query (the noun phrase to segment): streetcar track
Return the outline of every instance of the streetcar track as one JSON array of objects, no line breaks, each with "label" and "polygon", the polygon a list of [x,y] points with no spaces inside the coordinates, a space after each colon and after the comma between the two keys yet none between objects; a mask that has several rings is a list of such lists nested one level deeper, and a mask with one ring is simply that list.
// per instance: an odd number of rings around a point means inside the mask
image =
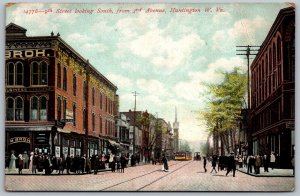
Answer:
[{"label": "streetcar track", "polygon": [[[140,178],[145,176],[162,170],[159,169],[157,170],[155,170],[151,172],[141,175],[125,181],[123,181],[119,183],[113,185],[100,190],[98,191],[104,191],[113,187],[123,184],[136,179]],[[169,166],[173,166],[178,164],[181,162],[176,163]]]},{"label": "streetcar track", "polygon": [[151,185],[156,182],[160,180],[173,173],[179,170],[189,164],[193,162],[191,161],[190,161],[186,164],[185,164],[182,166],[176,169],[171,172],[168,173],[168,174],[158,178],[157,179],[153,181],[138,189],[135,191],[139,191],[144,188]]}]

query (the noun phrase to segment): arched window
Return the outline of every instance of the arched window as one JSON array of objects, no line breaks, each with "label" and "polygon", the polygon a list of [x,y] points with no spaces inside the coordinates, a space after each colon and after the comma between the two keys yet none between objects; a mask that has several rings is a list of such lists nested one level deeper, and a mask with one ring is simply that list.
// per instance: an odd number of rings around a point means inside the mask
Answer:
[{"label": "arched window", "polygon": [[57,120],[60,121],[61,121],[61,98],[59,95],[57,98]]},{"label": "arched window", "polygon": [[6,119],[7,121],[11,121],[14,120],[14,99],[10,97],[8,99],[7,97],[6,110]]},{"label": "arched window", "polygon": [[57,88],[61,88],[61,66],[59,62],[57,65]]},{"label": "arched window", "polygon": [[41,79],[40,84],[43,85],[47,85],[48,83],[48,66],[46,62],[44,61],[42,61],[40,65],[41,69],[41,77],[40,77]]},{"label": "arched window", "polygon": [[32,78],[30,79],[32,79],[31,82],[32,85],[38,85],[39,83],[39,68],[38,68],[39,66],[37,62],[33,62],[31,65]]},{"label": "arched window", "polygon": [[14,68],[15,70],[14,64],[10,62],[10,63],[7,64],[7,71],[8,69],[7,76],[7,85],[14,85],[14,75],[15,71]]},{"label": "arched window", "polygon": [[15,101],[15,119],[16,121],[20,121],[24,119],[23,117],[24,115],[24,108],[23,99],[21,97],[17,97]]},{"label": "arched window", "polygon": [[87,101],[87,83],[88,82],[84,81],[83,90],[84,101]]},{"label": "arched window", "polygon": [[73,95],[76,96],[77,86],[77,81],[76,74],[73,74]]},{"label": "arched window", "polygon": [[32,97],[31,100],[31,120],[38,120],[38,98],[36,97]]},{"label": "arched window", "polygon": [[63,88],[66,92],[67,88],[67,69],[65,66],[63,69]]},{"label": "arched window", "polygon": [[17,62],[16,65],[16,85],[23,85],[23,64],[21,62]]},{"label": "arched window", "polygon": [[273,69],[275,67],[277,63],[276,60],[276,50],[277,52],[275,43],[273,43],[273,49],[272,47],[273,53]]},{"label": "arched window", "polygon": [[47,120],[47,101],[46,96],[45,98],[44,96],[40,98],[40,108],[39,117],[40,115],[39,119],[42,120]]}]

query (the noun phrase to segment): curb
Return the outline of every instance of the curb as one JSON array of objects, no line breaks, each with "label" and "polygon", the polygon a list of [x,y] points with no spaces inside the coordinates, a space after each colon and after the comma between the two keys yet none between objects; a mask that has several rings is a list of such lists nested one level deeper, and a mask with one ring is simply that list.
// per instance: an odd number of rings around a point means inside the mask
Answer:
[{"label": "curb", "polygon": [[248,173],[242,170],[237,169],[238,171],[251,176],[258,177],[295,177],[295,175],[291,176],[293,175],[269,175],[261,174],[257,175],[252,173]]}]

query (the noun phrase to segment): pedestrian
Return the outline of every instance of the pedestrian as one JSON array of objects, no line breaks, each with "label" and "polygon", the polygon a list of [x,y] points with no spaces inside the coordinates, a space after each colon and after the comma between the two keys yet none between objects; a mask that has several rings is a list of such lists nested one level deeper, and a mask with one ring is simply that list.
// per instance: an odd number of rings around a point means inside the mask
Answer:
[{"label": "pedestrian", "polygon": [[19,174],[22,174],[22,171],[24,163],[24,159],[22,154],[19,154],[18,157],[18,170]]},{"label": "pedestrian", "polygon": [[33,164],[34,152],[32,152],[30,153],[29,162],[29,171],[32,171],[33,169]]},{"label": "pedestrian", "polygon": [[247,171],[248,175],[250,173],[252,173],[252,163],[251,162],[252,156],[251,155],[247,157]]},{"label": "pedestrian", "polygon": [[78,171],[79,174],[81,170],[82,174],[84,174],[86,165],[86,155],[85,154],[81,157],[82,158],[78,160],[80,165],[79,169],[80,168]]},{"label": "pedestrian", "polygon": [[203,158],[203,166],[205,173],[207,172],[206,165],[207,161],[205,155]]},{"label": "pedestrian", "polygon": [[164,153],[162,160],[165,173],[166,171],[167,173],[169,169],[168,166],[168,161]]},{"label": "pedestrian", "polygon": [[110,155],[110,159],[111,163],[110,161],[111,169],[112,170],[110,171],[115,172],[116,166],[116,159],[114,155],[112,154]]},{"label": "pedestrian", "polygon": [[25,152],[24,150],[24,154],[22,155],[23,157],[23,167],[24,169],[28,169],[29,157],[26,150]]},{"label": "pedestrian", "polygon": [[58,163],[57,158],[53,155],[51,159],[52,166],[52,170],[56,170],[56,173],[59,173]]},{"label": "pedestrian", "polygon": [[121,167],[120,164],[120,156],[118,155],[116,155],[116,162],[117,172],[120,172]]},{"label": "pedestrian", "polygon": [[45,156],[44,167],[45,171],[45,175],[50,175],[51,174],[51,170],[52,164],[50,158],[50,156],[48,155]]},{"label": "pedestrian", "polygon": [[276,156],[275,156],[274,152],[271,152],[270,159],[270,165],[272,169],[272,171],[275,167],[276,160]]},{"label": "pedestrian", "polygon": [[12,150],[11,153],[9,166],[9,170],[15,170],[16,168],[16,162],[17,158],[14,154],[14,150]]},{"label": "pedestrian", "polygon": [[270,161],[270,156],[266,154],[263,156],[263,160],[264,172],[269,172],[268,169]]},{"label": "pedestrian", "polygon": [[99,158],[97,154],[94,159],[94,175],[97,175],[99,166]]},{"label": "pedestrian", "polygon": [[260,174],[261,161],[261,157],[258,155],[256,155],[255,160],[255,172],[256,174]]},{"label": "pedestrian", "polygon": [[135,166],[135,155],[133,153],[131,156],[131,166]]},{"label": "pedestrian", "polygon": [[233,173],[233,177],[235,177],[236,164],[234,154],[234,152],[231,152],[230,155],[227,160],[228,160],[227,165],[227,171],[226,176],[228,175],[231,170]]},{"label": "pedestrian", "polygon": [[293,171],[293,175],[295,175],[295,167],[294,163],[295,165],[295,160],[294,155],[291,160],[291,163]]},{"label": "pedestrian", "polygon": [[67,174],[71,174],[68,172],[70,172],[71,164],[71,160],[72,162],[70,155],[67,155],[66,162],[66,166]]},{"label": "pedestrian", "polygon": [[215,155],[213,155],[212,162],[212,171],[210,172],[211,174],[214,170],[216,174],[217,173],[216,169],[217,161],[217,156]]},{"label": "pedestrian", "polygon": [[239,167],[240,168],[244,167],[243,166],[243,160],[241,154],[238,159]]},{"label": "pedestrian", "polygon": [[91,171],[91,159],[90,158],[86,158],[86,172],[88,175]]},{"label": "pedestrian", "polygon": [[64,155],[60,157],[59,156],[58,162],[59,174],[63,174],[65,167],[66,162],[65,159]]},{"label": "pedestrian", "polygon": [[126,160],[127,162],[125,155],[122,155],[120,159],[121,171],[121,173],[124,173],[124,169],[126,166]]},{"label": "pedestrian", "polygon": [[34,154],[32,166],[32,173],[36,173],[35,174],[38,172],[36,171],[38,167],[39,157],[37,154]]}]

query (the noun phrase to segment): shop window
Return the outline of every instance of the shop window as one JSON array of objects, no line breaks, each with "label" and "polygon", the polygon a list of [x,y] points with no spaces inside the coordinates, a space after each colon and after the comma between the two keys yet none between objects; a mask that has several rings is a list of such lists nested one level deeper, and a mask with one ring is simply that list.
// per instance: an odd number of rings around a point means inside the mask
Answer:
[{"label": "shop window", "polygon": [[24,119],[23,117],[24,115],[24,108],[23,99],[21,97],[17,97],[15,101],[15,119],[16,121],[20,121]]},{"label": "shop window", "polygon": [[73,95],[76,96],[77,86],[77,79],[76,74],[73,74]]},{"label": "shop window", "polygon": [[39,114],[40,116],[40,120],[47,120],[47,101],[46,97],[41,97],[40,100],[40,110]]},{"label": "shop window", "polygon": [[36,97],[32,97],[31,100],[31,120],[37,120],[38,118],[38,98]]},{"label": "shop window", "polygon": [[61,66],[59,62],[57,65],[57,88],[61,88]]},{"label": "shop window", "polygon": [[9,121],[13,121],[14,119],[14,99],[10,97],[8,99],[7,97],[6,110],[6,120]]}]

